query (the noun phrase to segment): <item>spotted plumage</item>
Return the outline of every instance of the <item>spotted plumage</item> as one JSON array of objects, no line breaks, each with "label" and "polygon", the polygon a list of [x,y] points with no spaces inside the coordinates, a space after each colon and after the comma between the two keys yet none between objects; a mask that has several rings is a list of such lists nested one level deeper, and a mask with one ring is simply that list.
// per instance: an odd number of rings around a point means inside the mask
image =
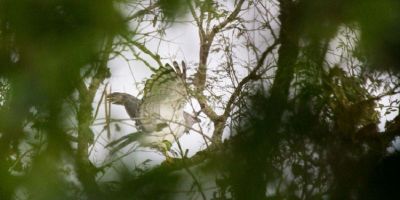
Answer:
[{"label": "spotted plumage", "polygon": [[127,112],[132,119],[136,121],[138,132],[124,136],[110,143],[108,146],[114,147],[114,151],[120,149],[134,141],[136,141],[142,146],[155,148],[164,152],[169,149],[174,142],[186,132],[188,132],[194,123],[199,122],[197,118],[184,111],[184,108],[188,101],[188,94],[185,83],[186,69],[181,71],[178,64],[174,61],[173,68],[168,64],[157,69],[153,75],[146,81],[143,93],[143,97],[141,100],[129,94],[115,92],[106,97],[111,103],[124,106]]}]

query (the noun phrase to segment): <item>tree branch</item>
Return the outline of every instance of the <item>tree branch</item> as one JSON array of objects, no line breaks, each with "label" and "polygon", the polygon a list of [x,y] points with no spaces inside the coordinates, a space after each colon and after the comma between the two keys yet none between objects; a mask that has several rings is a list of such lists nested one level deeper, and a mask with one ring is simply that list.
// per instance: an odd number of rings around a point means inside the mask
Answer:
[{"label": "tree branch", "polygon": [[[143,52],[148,55],[156,61],[159,66],[163,66],[161,62],[160,56],[157,54],[155,54],[148,49],[145,45],[141,44],[136,41],[133,40],[129,38],[126,35],[122,35],[123,38],[129,43],[133,45],[139,49]],[[153,71],[155,71],[157,69],[151,68],[149,68]]]},{"label": "tree branch", "polygon": [[225,122],[227,118],[232,109],[232,107],[235,101],[240,94],[245,84],[254,79],[254,77],[258,75],[257,74],[258,70],[262,67],[267,56],[267,55],[271,53],[279,43],[279,41],[277,40],[263,52],[260,58],[257,63],[256,67],[244,78],[241,80],[230,97],[227,103],[226,107],[222,116],[221,117]]},{"label": "tree branch", "polygon": [[97,184],[96,179],[97,170],[96,169],[89,159],[89,144],[93,142],[94,135],[90,127],[92,125],[93,119],[92,110],[93,112],[92,103],[96,93],[99,87],[104,80],[109,76],[109,72],[107,66],[108,59],[113,45],[113,37],[106,38],[104,49],[105,49],[100,59],[100,61],[95,68],[97,70],[88,88],[87,89],[83,81],[80,83],[79,96],[79,109],[77,113],[78,125],[78,135],[76,159],[77,159],[76,165],[78,177],[79,180],[82,184],[90,199],[99,199],[99,195],[101,195],[100,189]]},{"label": "tree branch", "polygon": [[233,11],[224,21],[217,25],[213,27],[213,28],[210,34],[209,33],[209,37],[213,38],[215,35],[217,33],[229,23],[235,20],[240,11],[241,8],[244,2],[244,0],[240,0]]},{"label": "tree branch", "polygon": [[203,27],[202,22],[196,14],[196,13],[194,9],[193,5],[192,5],[190,0],[187,0],[187,1],[191,14],[195,21],[197,26],[198,26],[199,30],[199,34],[200,38],[202,38],[206,35]]},{"label": "tree branch", "polygon": [[268,54],[272,52],[279,42],[277,39],[276,41],[263,52],[260,58],[257,63],[256,67],[244,78],[241,80],[230,97],[225,108],[224,113],[220,116],[219,116],[217,121],[215,121],[215,127],[214,132],[212,137],[213,141],[219,142],[221,139],[225,125],[231,111],[232,111],[234,103],[239,96],[242,91],[243,87],[250,81],[254,79],[257,75],[257,73],[259,70],[263,65],[266,58]]},{"label": "tree branch", "polygon": [[[207,77],[207,62],[210,48],[213,42],[215,35],[223,28],[229,23],[230,23],[235,20],[244,2],[244,0],[240,0],[237,5],[233,11],[224,21],[217,25],[213,27],[213,28],[210,33],[204,35],[204,37],[200,37],[200,43],[199,66],[197,71],[195,75],[194,83],[197,89],[197,93],[202,93],[204,90]],[[201,28],[202,29],[204,27],[199,27],[199,29]]]},{"label": "tree branch", "polygon": [[159,6],[158,2],[155,2],[155,3],[143,9],[138,11],[132,15],[126,18],[125,21],[128,22],[131,20],[135,19],[136,18],[144,15],[148,13],[152,10],[158,7]]}]

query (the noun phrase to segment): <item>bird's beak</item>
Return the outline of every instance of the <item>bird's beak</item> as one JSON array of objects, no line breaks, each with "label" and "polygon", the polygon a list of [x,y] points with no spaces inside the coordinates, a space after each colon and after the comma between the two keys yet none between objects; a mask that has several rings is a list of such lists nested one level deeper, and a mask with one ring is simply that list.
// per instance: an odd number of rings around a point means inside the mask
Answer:
[{"label": "bird's beak", "polygon": [[110,94],[106,96],[106,100],[112,103],[115,103],[116,100],[112,94]]}]

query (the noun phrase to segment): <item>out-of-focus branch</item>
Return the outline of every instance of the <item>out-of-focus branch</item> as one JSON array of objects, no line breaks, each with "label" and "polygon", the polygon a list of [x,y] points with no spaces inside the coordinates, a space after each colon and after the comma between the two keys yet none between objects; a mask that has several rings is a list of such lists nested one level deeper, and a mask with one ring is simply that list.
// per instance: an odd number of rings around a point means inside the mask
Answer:
[{"label": "out-of-focus branch", "polygon": [[93,133],[90,128],[93,121],[93,117],[92,112],[93,111],[92,104],[96,93],[102,82],[109,76],[109,72],[107,66],[109,55],[112,51],[113,43],[113,38],[111,37],[106,39],[103,53],[100,59],[100,61],[94,69],[98,69],[95,74],[87,89],[85,85],[82,81],[79,91],[79,109],[77,113],[78,125],[78,141],[77,152],[76,156],[77,160],[77,172],[79,180],[82,184],[90,199],[97,199],[100,197],[101,193],[96,181],[96,177],[97,171],[89,159],[89,146],[93,141]]},{"label": "out-of-focus branch", "polygon": [[202,199],[206,200],[207,199],[205,194],[204,193],[203,188],[197,177],[194,174],[189,168],[189,167],[186,162],[187,157],[185,151],[183,151],[183,149],[181,145],[177,139],[177,138],[174,139],[177,141],[178,146],[180,155],[182,158],[181,160],[183,168],[189,174],[193,180],[195,185],[197,186],[198,190],[202,197]]},{"label": "out-of-focus branch", "polygon": [[155,2],[155,3],[143,9],[136,12],[130,16],[125,19],[126,22],[130,22],[129,21],[141,16],[142,16],[148,13],[152,10],[158,7],[159,6],[158,2]]}]

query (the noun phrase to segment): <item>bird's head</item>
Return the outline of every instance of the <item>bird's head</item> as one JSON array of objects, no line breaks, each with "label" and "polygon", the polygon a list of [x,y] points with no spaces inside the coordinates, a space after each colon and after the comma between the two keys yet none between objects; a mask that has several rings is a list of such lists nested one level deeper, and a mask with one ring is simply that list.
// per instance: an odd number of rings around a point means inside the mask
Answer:
[{"label": "bird's head", "polygon": [[110,94],[106,97],[108,101],[114,104],[120,105],[124,105],[125,103],[128,99],[130,95],[125,93],[124,93],[115,92]]}]

